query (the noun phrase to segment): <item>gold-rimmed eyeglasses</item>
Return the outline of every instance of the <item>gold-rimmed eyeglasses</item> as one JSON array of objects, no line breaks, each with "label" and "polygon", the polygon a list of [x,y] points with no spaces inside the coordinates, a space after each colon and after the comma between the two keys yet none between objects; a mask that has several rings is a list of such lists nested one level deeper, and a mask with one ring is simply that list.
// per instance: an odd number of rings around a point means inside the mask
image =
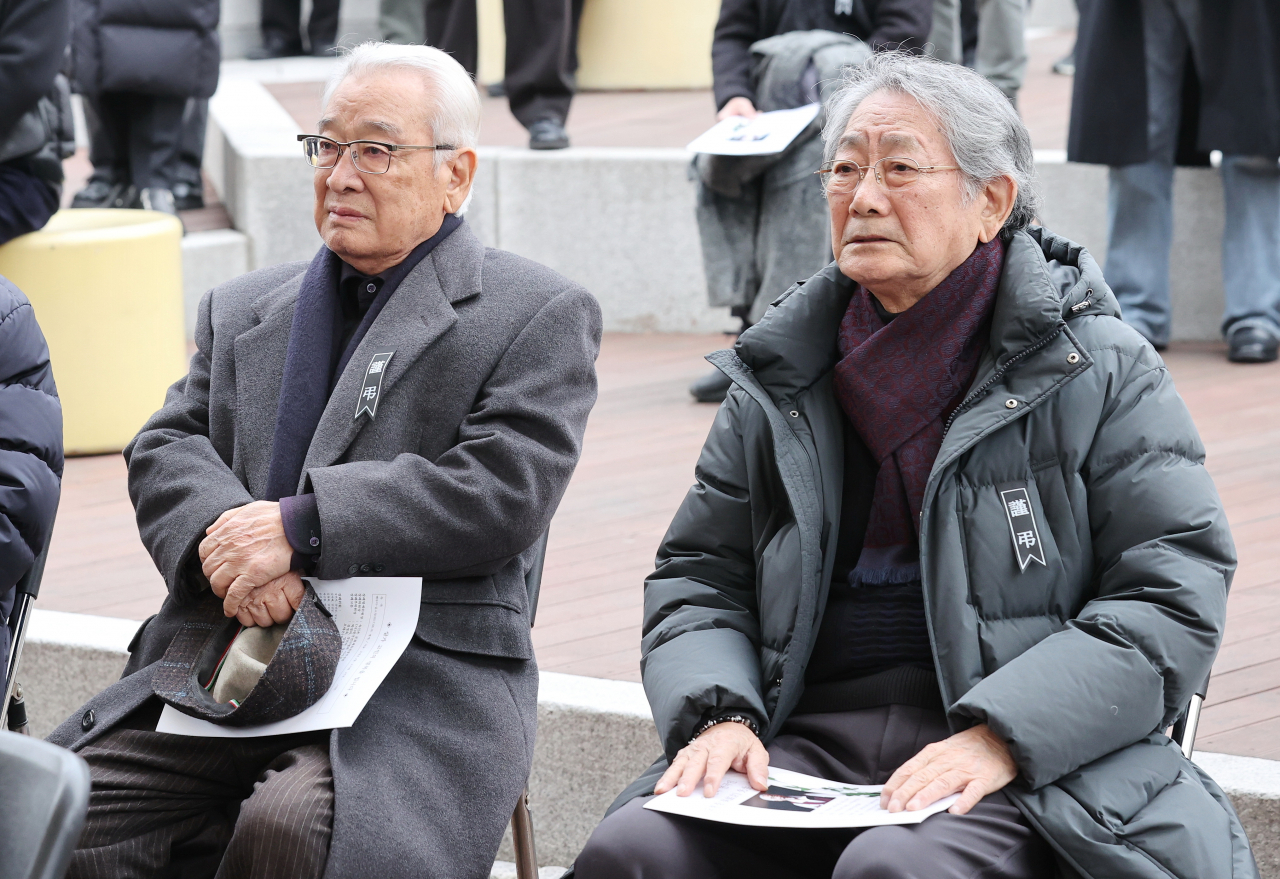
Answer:
[{"label": "gold-rimmed eyeglasses", "polygon": [[922,166],[910,158],[900,157],[885,157],[868,166],[862,166],[850,160],[835,160],[822,166],[815,174],[819,175],[826,193],[846,194],[854,192],[870,170],[874,169],[877,181],[887,190],[899,190],[914,184],[922,174],[943,171],[960,170],[959,166]]},{"label": "gold-rimmed eyeglasses", "polygon": [[395,152],[409,150],[456,150],[454,145],[415,145],[393,144],[367,140],[360,140],[344,143],[323,136],[301,134],[296,137],[303,145],[305,158],[315,169],[330,169],[335,167],[345,151],[350,147],[354,166],[358,171],[369,174],[384,174],[390,169],[391,155]]}]

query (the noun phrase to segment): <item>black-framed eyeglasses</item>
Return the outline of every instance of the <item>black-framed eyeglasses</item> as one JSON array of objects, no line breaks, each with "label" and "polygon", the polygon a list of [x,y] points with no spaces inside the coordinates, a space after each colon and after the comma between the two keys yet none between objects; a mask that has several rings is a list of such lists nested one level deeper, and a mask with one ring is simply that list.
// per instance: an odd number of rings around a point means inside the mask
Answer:
[{"label": "black-framed eyeglasses", "polygon": [[345,151],[350,147],[354,166],[360,172],[370,174],[383,174],[390,170],[391,153],[408,150],[456,150],[454,145],[415,145],[393,144],[368,140],[358,140],[344,143],[323,136],[301,134],[296,137],[303,145],[305,158],[315,169],[330,169],[335,167]]},{"label": "black-framed eyeglasses", "polygon": [[922,166],[910,158],[900,157],[885,157],[868,166],[862,166],[850,160],[835,160],[822,166],[815,174],[819,175],[826,193],[846,194],[854,192],[870,170],[874,169],[877,181],[887,190],[899,190],[914,184],[922,174],[943,171],[960,170],[959,166]]}]

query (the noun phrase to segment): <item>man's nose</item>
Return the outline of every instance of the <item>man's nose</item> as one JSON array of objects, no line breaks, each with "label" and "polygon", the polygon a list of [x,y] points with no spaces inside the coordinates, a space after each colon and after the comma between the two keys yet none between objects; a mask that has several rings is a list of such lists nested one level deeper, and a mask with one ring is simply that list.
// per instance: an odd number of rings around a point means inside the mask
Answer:
[{"label": "man's nose", "polygon": [[328,186],[331,190],[340,191],[363,188],[363,177],[355,167],[352,152],[349,148],[344,150],[337,163],[329,172]]},{"label": "man's nose", "polygon": [[867,171],[853,193],[850,202],[850,211],[859,215],[874,214],[883,215],[889,212],[889,201],[886,190],[881,183],[874,167]]}]

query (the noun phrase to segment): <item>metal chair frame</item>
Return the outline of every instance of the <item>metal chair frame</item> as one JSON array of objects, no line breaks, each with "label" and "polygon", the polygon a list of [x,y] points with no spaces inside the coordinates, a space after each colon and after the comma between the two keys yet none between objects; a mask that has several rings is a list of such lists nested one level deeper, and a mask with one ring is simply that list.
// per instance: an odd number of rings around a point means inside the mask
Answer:
[{"label": "metal chair frame", "polygon": [[7,730],[8,717],[17,682],[25,639],[34,603],[38,595],[51,541],[52,527],[51,522],[50,539],[27,572],[17,583],[14,607],[9,620],[3,621],[11,627],[12,635],[4,684],[3,699],[0,703],[0,730]]},{"label": "metal chair frame", "polygon": [[1207,680],[1191,698],[1187,708],[1175,722],[1171,731],[1171,739],[1179,745],[1183,754],[1187,759],[1191,759],[1194,752],[1194,746],[1204,698],[1207,691]]},{"label": "metal chair frame", "polygon": [[[528,787],[527,786],[519,798],[511,819],[513,846],[515,853],[517,879],[538,879],[538,866]],[[531,628],[535,620],[549,532],[543,533],[537,544],[536,554],[525,578],[530,614]]]}]

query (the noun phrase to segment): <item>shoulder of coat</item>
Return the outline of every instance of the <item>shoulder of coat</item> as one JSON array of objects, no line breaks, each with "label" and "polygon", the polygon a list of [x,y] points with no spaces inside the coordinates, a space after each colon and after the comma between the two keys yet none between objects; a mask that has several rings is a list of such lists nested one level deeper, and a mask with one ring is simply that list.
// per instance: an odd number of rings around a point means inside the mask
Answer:
[{"label": "shoulder of coat", "polygon": [[1111,371],[1126,370],[1136,367],[1149,370],[1166,368],[1164,362],[1148,340],[1118,317],[1102,314],[1080,316],[1066,324],[1084,349],[1095,360],[1095,366]]},{"label": "shoulder of coat", "polygon": [[481,284],[482,293],[489,296],[509,297],[538,308],[557,296],[567,293],[578,296],[584,296],[594,302],[594,298],[585,288],[545,265],[507,251],[494,248],[485,248]]}]

